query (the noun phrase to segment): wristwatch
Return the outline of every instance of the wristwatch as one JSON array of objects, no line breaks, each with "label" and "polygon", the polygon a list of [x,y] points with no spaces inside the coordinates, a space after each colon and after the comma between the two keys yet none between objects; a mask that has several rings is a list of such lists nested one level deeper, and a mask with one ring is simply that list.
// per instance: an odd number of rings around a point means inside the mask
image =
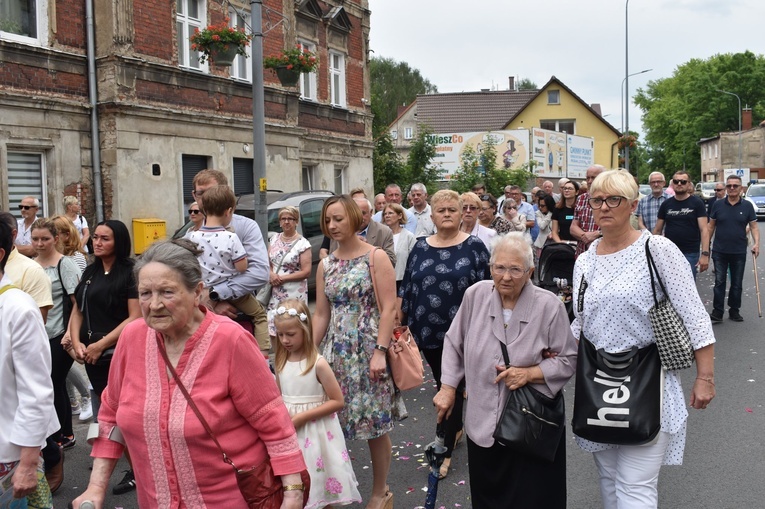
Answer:
[{"label": "wristwatch", "polygon": [[219,301],[220,299],[220,295],[214,290],[210,290],[208,295],[209,295],[210,300],[215,301]]},{"label": "wristwatch", "polygon": [[702,251],[701,254],[703,256],[709,256],[710,254],[710,252],[708,251]]}]

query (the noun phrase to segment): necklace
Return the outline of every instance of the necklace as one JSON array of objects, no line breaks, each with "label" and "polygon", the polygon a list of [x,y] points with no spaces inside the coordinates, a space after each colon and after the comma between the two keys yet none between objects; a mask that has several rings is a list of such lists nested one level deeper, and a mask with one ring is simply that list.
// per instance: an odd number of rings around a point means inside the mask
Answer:
[{"label": "necklace", "polygon": [[285,236],[283,232],[281,235],[281,237],[282,241],[286,242],[290,242],[299,237],[299,235],[296,231],[292,236],[288,237]]}]

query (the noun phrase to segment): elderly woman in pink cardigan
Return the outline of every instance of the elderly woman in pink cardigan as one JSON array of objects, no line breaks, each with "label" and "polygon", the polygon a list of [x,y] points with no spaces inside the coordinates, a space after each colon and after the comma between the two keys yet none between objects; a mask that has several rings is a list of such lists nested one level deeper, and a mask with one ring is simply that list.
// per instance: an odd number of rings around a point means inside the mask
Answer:
[{"label": "elderly woman in pink cardigan", "polygon": [[[549,397],[556,395],[575,372],[577,346],[563,304],[553,293],[535,286],[529,282],[534,268],[531,248],[521,232],[511,232],[493,240],[493,253],[490,260],[492,280],[475,283],[466,292],[459,310],[445,337],[442,365],[441,388],[434,400],[440,421],[450,413],[455,400],[455,389],[464,376],[467,388],[465,430],[467,435],[469,469],[472,501],[475,509],[502,507],[531,507],[566,508],[565,432],[561,437],[556,456],[552,463],[520,454],[494,441],[493,434],[509,392],[528,384]],[[510,367],[505,367],[500,343],[505,343],[509,354]]]},{"label": "elderly woman in pink cardigan", "polygon": [[220,446],[238,468],[246,470],[268,461],[284,487],[283,509],[302,509],[304,486],[300,473],[306,468],[291,420],[265,360],[252,336],[228,318],[210,312],[199,304],[203,286],[195,244],[184,239],[154,243],[136,264],[139,302],[144,319],[132,321],[123,331],[112,361],[108,382],[103,394],[92,455],[95,459],[89,485],[85,493],[72,502],[75,509],[88,499],[99,509],[103,506],[108,480],[125,446],[132,453],[139,507],[247,508],[248,504],[240,493],[233,469],[227,464],[171,374],[173,370],[215,435]]}]

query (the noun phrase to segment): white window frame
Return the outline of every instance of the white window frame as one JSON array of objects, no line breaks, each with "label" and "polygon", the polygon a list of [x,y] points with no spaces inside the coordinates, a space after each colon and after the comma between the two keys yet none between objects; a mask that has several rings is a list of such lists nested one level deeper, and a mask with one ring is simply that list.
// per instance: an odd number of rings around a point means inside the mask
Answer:
[{"label": "white window frame", "polygon": [[309,165],[303,165],[302,168],[302,176],[301,184],[304,190],[315,190],[315,181],[316,167]]},{"label": "white window frame", "polygon": [[[315,71],[308,73],[302,73],[300,77],[300,99],[312,101],[317,101],[317,73]],[[298,43],[302,48],[316,54],[316,45],[309,41],[300,39]]]},{"label": "white window frame", "polygon": [[[204,72],[208,72],[209,68],[207,62],[203,63],[198,61],[199,52],[192,52],[190,48],[191,43],[189,39],[194,32],[195,27],[201,29],[205,27],[207,23],[206,16],[206,0],[178,0],[184,7],[183,12],[176,12],[176,28],[180,24],[180,33],[177,34],[178,38],[178,54],[179,66],[186,69],[194,70]],[[188,15],[188,5],[193,2],[197,4],[198,8],[199,18],[193,18]],[[192,59],[195,59],[195,65],[192,65]]]},{"label": "white window frame", "polygon": [[391,139],[393,140],[397,140],[398,138],[398,130],[394,130],[396,129],[392,130],[391,131]]},{"label": "white window frame", "polygon": [[[551,105],[560,105],[560,90],[556,89],[554,90],[548,90],[547,93],[548,104]],[[555,98],[552,97],[552,94],[555,94]]]},{"label": "white window frame", "polygon": [[414,135],[413,134],[413,128],[411,127],[405,127],[404,130],[404,138],[405,140],[409,140],[413,139]]},{"label": "white window frame", "polygon": [[[48,0],[35,0],[36,18],[37,22],[36,31],[36,36],[32,37],[13,33],[0,30],[0,39],[38,46],[47,46],[48,42],[49,19],[48,18]],[[0,9],[0,16],[2,16],[2,9],[11,7],[5,2],[8,0],[3,0],[3,5]]]},{"label": "white window frame", "polygon": [[[551,130],[558,132],[565,132],[566,134],[575,135],[576,133],[576,119],[541,119],[540,122],[540,128],[545,129],[541,127],[542,123],[550,123],[555,122],[555,128]],[[561,123],[572,123],[573,125],[574,132],[561,131]]]},{"label": "white window frame", "polygon": [[[345,108],[347,104],[346,99],[346,82],[345,55],[335,51],[329,51],[329,67],[330,89],[330,103],[332,106]],[[336,57],[338,61],[338,66],[334,65]]]},{"label": "white window frame", "polygon": [[341,166],[335,165],[334,170],[333,181],[335,194],[342,194],[346,192],[347,188],[347,166]]},{"label": "white window frame", "polygon": [[[230,69],[230,74],[231,78],[252,83],[252,72],[251,57],[252,45],[250,44],[244,47],[247,56],[237,55],[234,60]],[[249,27],[251,27],[251,14],[247,11],[229,6],[229,26],[237,29],[242,28],[249,32]],[[241,20],[241,24],[237,23]]]},{"label": "white window frame", "polygon": [[718,145],[716,142],[714,145],[714,158],[717,159],[718,157]]},{"label": "white window frame", "polygon": [[38,211],[40,217],[47,217],[48,213],[47,194],[47,181],[46,152],[39,150],[8,148],[6,156],[14,154],[19,154],[39,156],[40,165],[39,172],[39,187],[34,180],[28,181],[24,180],[23,174],[28,174],[33,170],[29,169],[12,169],[8,168],[6,178],[7,179],[4,183],[7,189],[10,212],[19,220],[21,217],[18,205],[23,197],[29,195],[36,196],[39,200],[41,205]]}]

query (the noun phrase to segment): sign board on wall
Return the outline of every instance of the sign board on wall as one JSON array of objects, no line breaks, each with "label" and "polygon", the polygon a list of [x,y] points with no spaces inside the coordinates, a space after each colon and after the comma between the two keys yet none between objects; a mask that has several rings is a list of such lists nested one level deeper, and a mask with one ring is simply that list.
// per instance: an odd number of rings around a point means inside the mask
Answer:
[{"label": "sign board on wall", "polygon": [[566,138],[566,134],[542,129],[534,128],[532,132],[533,160],[537,163],[534,170],[535,174],[540,177],[559,178],[567,176]]},{"label": "sign board on wall", "polygon": [[573,135],[567,135],[567,162],[568,178],[575,179],[586,179],[586,169],[594,164],[594,139],[592,138]]},{"label": "sign board on wall", "polygon": [[723,169],[723,181],[726,181],[730,175],[734,175],[740,177],[744,186],[748,185],[751,179],[750,172],[750,168],[740,168],[742,169],[734,168],[728,169]]},{"label": "sign board on wall", "polygon": [[497,168],[516,169],[525,164],[529,161],[529,131],[525,129],[512,130],[445,134],[435,134],[430,137],[435,143],[436,156],[431,162],[440,165],[443,171],[442,177],[446,180],[450,179],[458,170],[461,162],[461,156],[467,147],[471,147],[479,155],[488,140],[493,141],[497,157]]}]

